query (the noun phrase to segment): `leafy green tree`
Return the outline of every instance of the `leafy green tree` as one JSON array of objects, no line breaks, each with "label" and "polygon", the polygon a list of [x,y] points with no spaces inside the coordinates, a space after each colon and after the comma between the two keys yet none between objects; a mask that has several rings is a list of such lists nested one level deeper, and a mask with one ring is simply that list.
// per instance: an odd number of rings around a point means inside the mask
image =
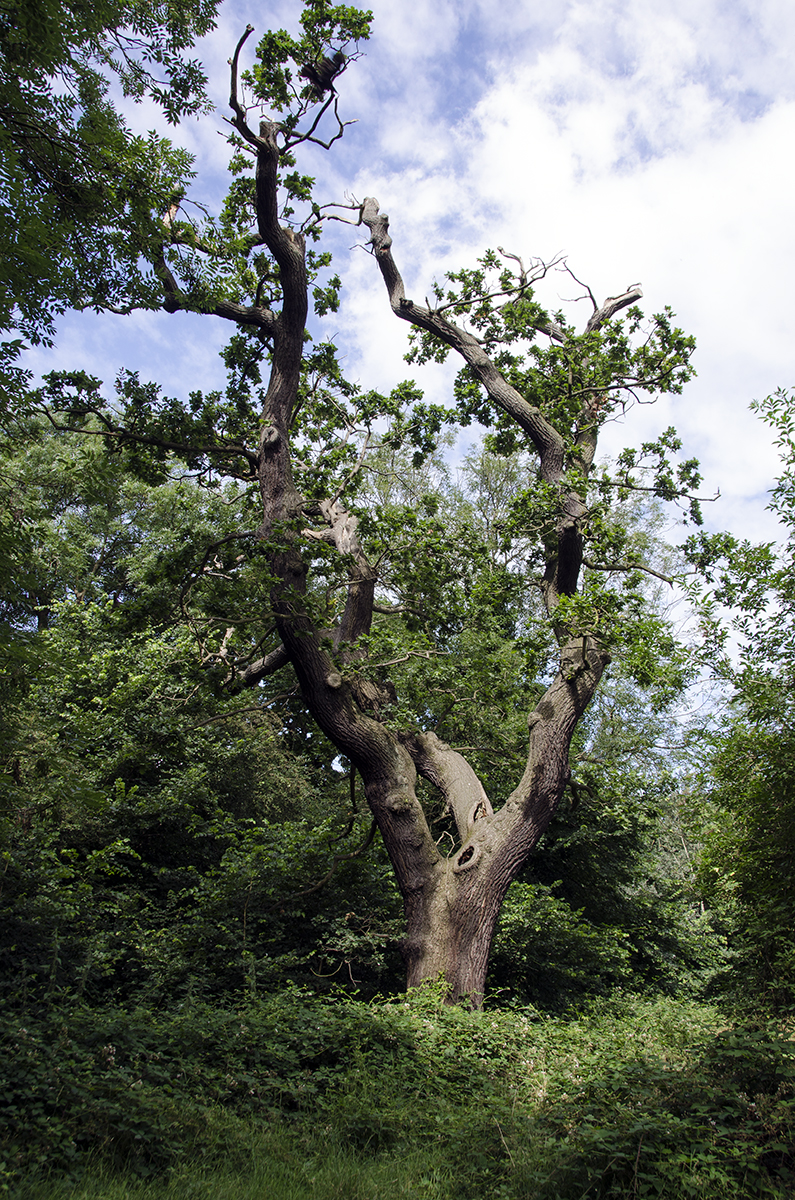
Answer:
[{"label": "leafy green tree", "polygon": [[[85,431],[165,467],[172,455],[207,485],[234,478],[258,495],[258,519],[216,546],[216,574],[232,580],[227,601],[199,599],[215,582],[202,575],[191,593],[205,614],[201,653],[219,666],[232,690],[255,686],[267,700],[289,680],[317,727],[359,777],[403,898],[407,933],[402,946],[410,986],[443,975],[453,997],[481,998],[492,937],[505,893],[548,827],[570,779],[569,748],[612,656],[625,655],[638,682],[649,684],[661,659],[678,658],[670,632],[645,602],[644,579],[660,574],[626,526],[621,506],[635,491],[681,502],[697,522],[697,464],[679,460],[675,432],[621,456],[614,471],[595,467],[598,432],[604,421],[635,398],[680,390],[691,374],[692,340],[677,329],[668,310],[647,321],[637,307],[639,286],[597,304],[581,333],[538,301],[534,291],[552,265],[489,252],[476,267],[451,274],[425,306],[407,299],[377,202],[321,207],[297,164],[302,145],[331,146],[345,132],[338,106],[343,74],[369,30],[369,14],[322,0],[310,0],[301,12],[298,38],[282,30],[264,35],[252,71],[239,75],[248,29],[231,57],[232,189],[219,217],[197,223],[176,200],[160,225],[160,245],[151,257],[167,313],[189,308],[237,326],[226,352],[227,392],[173,400],[131,378],[114,401],[80,376],[53,378],[41,398],[54,424]],[[426,405],[414,384],[400,384],[388,397],[366,392],[344,380],[332,345],[306,342],[311,298],[320,315],[337,305],[340,281],[314,244],[327,220],[340,216],[366,229],[395,314],[413,326],[415,362],[460,355],[455,411]],[[505,523],[488,520],[486,460],[479,496],[450,523],[436,488],[373,495],[390,452],[406,449],[417,472],[433,454],[445,427],[474,422],[487,426],[493,465],[520,450],[524,456]],[[485,749],[471,736],[491,738],[486,754],[505,761],[492,773],[475,770]],[[450,820],[442,835],[431,826],[435,796]],[[254,130],[247,116],[256,106],[271,112]],[[256,604],[240,601],[246,579],[255,585]]]},{"label": "leafy green tree", "polygon": [[[2,954],[6,993],[26,988],[31,996],[170,995],[240,987],[253,951],[272,958],[288,920],[271,921],[263,939],[264,912],[294,892],[310,888],[327,840],[344,831],[349,798],[341,780],[339,822],[312,832],[312,814],[321,814],[312,765],[283,742],[280,725],[265,706],[214,689],[196,652],[197,605],[186,625],[181,597],[196,572],[206,571],[210,606],[215,572],[206,552],[238,517],[246,499],[233,484],[210,493],[189,479],[150,469],[145,481],[131,471],[127,454],[109,454],[100,440],[65,436],[28,424],[25,443],[0,457],[0,473],[25,531],[24,554],[10,554],[0,604],[8,656],[0,780],[3,801]],[[252,893],[252,873],[265,871],[264,893]],[[295,866],[302,843],[307,861]]]},{"label": "leafy green tree", "polygon": [[544,1009],[565,1007],[619,987],[659,995],[703,995],[727,967],[723,923],[704,905],[695,867],[698,844],[692,844],[693,798],[687,784],[704,754],[680,726],[676,711],[652,712],[648,697],[618,669],[603,685],[571,747],[572,781],[548,828],[504,902],[493,953],[490,981]]},{"label": "leafy green tree", "polygon": [[[159,304],[153,275],[140,265],[148,258],[158,218],[183,191],[190,176],[190,158],[161,136],[133,136],[108,92],[114,78],[128,97],[154,99],[170,122],[208,107],[200,65],[185,56],[195,39],[212,28],[218,0],[154,3],[143,0],[3,0],[0,11],[0,329],[35,342],[53,338],[55,317],[69,307],[116,308]],[[6,342],[5,388],[14,394],[13,355],[21,341]]]},{"label": "leafy green tree", "polygon": [[704,819],[708,834],[700,861],[700,880],[708,901],[724,909],[736,955],[735,978],[741,992],[752,1000],[790,1008],[795,1001],[795,941],[792,916],[795,906],[795,725],[793,721],[792,687],[795,676],[795,582],[791,564],[795,541],[795,402],[792,394],[782,390],[752,406],[773,429],[782,460],[782,474],[772,490],[770,507],[780,520],[785,538],[780,546],[742,542],[730,537],[695,536],[689,543],[689,555],[706,579],[701,612],[709,658],[730,690],[731,702],[714,735],[708,770],[702,784],[709,804]]}]

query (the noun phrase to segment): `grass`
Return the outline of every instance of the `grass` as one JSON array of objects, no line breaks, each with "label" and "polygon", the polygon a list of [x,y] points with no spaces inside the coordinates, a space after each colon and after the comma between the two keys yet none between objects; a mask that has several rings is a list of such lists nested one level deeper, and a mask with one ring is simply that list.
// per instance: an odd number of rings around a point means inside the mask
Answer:
[{"label": "grass", "polygon": [[207,1171],[184,1168],[167,1179],[140,1181],[110,1171],[100,1163],[93,1166],[84,1180],[77,1184],[54,1180],[39,1181],[24,1191],[25,1200],[390,1200],[397,1197],[423,1200],[454,1195],[454,1179],[444,1178],[428,1155],[412,1154],[401,1156],[369,1158],[344,1149],[328,1148],[322,1159],[300,1162],[294,1154],[285,1155],[283,1146],[265,1140],[253,1148],[250,1166],[245,1172],[231,1173],[222,1169]]}]

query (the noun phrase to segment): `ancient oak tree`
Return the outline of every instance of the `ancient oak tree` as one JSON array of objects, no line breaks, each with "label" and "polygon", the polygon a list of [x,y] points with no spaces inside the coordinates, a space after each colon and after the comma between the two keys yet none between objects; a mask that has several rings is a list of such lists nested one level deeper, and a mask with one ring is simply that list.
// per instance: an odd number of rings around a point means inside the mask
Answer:
[{"label": "ancient oak tree", "polygon": [[[651,627],[643,614],[644,561],[616,507],[633,491],[681,501],[698,482],[694,463],[677,464],[674,434],[622,456],[611,473],[594,465],[602,423],[638,397],[679,390],[688,376],[692,342],[673,326],[668,312],[644,320],[637,285],[597,304],[581,331],[541,305],[533,291],[551,266],[500,251],[432,286],[433,299],[419,305],[405,295],[385,217],[374,199],[320,207],[296,159],[310,145],[332,148],[346,128],[338,109],[346,75],[368,30],[367,14],[315,0],[303,9],[301,37],[266,33],[252,71],[239,75],[247,30],[231,58],[231,135],[235,181],[218,220],[191,219],[178,198],[163,219],[162,246],[152,258],[167,312],[193,311],[225,320],[237,327],[226,353],[228,390],[177,404],[131,380],[114,410],[74,379],[56,397],[57,419],[74,427],[90,421],[111,441],[150,455],[177,456],[210,485],[221,477],[239,481],[244,514],[255,490],[259,514],[211,552],[228,579],[256,578],[257,613],[220,614],[199,632],[204,652],[230,687],[261,689],[278,673],[357,777],[392,863],[405,908],[404,956],[409,986],[442,976],[453,1000],[482,998],[491,943],[504,895],[548,826],[570,780],[571,740],[613,654]],[[363,232],[393,312],[412,327],[415,362],[457,354],[462,364],[450,408],[425,405],[415,385],[401,384],[385,397],[345,381],[332,344],[311,340],[310,301],[321,315],[337,307],[340,282],[317,243],[329,221],[344,219]],[[524,464],[521,484],[495,537],[508,554],[499,589],[477,578],[491,560],[447,530],[425,488],[412,513],[377,491],[397,453],[415,470],[434,455],[442,427],[475,420],[488,429],[490,454]],[[464,639],[485,678],[500,666],[524,674],[523,761],[511,784],[488,796],[478,758],[443,737],[458,698],[449,682],[416,700],[418,670],[434,665]],[[429,817],[429,795],[451,816],[448,835],[441,839]],[[510,655],[532,627],[536,658]],[[326,88],[313,77],[323,62],[334,64]],[[486,687],[469,700],[486,705]]]}]

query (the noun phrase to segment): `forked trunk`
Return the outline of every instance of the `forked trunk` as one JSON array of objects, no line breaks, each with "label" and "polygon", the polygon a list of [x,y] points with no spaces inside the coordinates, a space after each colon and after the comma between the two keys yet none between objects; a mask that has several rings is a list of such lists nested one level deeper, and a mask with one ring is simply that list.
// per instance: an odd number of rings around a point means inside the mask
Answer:
[{"label": "forked trunk", "polygon": [[[575,727],[591,700],[609,658],[596,617],[589,633],[586,613],[570,603],[579,589],[587,506],[587,478],[593,462],[602,409],[614,403],[603,385],[578,387],[582,403],[572,436],[572,369],[580,350],[565,328],[539,311],[533,330],[571,349],[563,431],[554,426],[536,402],[535,386],[524,396],[485,351],[485,342],[452,318],[483,304],[488,312],[494,296],[462,295],[460,304],[420,305],[410,299],[393,258],[387,218],[372,197],[359,210],[396,316],[460,356],[495,408],[531,441],[538,456],[538,475],[555,507],[542,522],[543,576],[537,582],[560,649],[559,670],[528,717],[528,759],[519,784],[496,813],[472,765],[433,732],[390,728],[386,713],[397,692],[381,673],[401,657],[368,667],[368,643],[374,614],[413,611],[413,602],[375,606],[383,554],[372,564],[357,532],[358,518],[344,507],[343,490],[364,464],[367,438],[353,472],[323,500],[299,494],[294,478],[289,435],[302,402],[301,377],[308,304],[308,279],[304,236],[283,221],[280,172],[286,154],[303,141],[329,146],[345,128],[333,108],[340,129],[327,144],[315,135],[321,112],[305,134],[293,121],[261,121],[258,134],[249,128],[238,86],[238,59],[252,28],[248,25],[231,59],[231,106],[238,135],[256,155],[256,234],[248,247],[265,246],[278,270],[263,276],[250,308],[221,299],[210,311],[258,332],[272,360],[257,453],[219,441],[217,450],[242,454],[259,479],[264,514],[259,534],[268,551],[272,585],[270,615],[281,643],[236,676],[248,687],[290,662],[307,708],[325,735],[361,777],[370,809],[388,851],[405,904],[407,933],[403,946],[409,987],[443,978],[452,1003],[466,997],[474,1007],[482,1002],[491,941],[505,893],[547,828],[569,778],[568,752]],[[347,595],[333,629],[322,623],[307,581],[319,546],[336,551],[347,570]],[[415,787],[418,774],[438,790],[455,822],[457,850],[447,858],[440,851]],[[165,290],[164,307],[172,312],[196,306],[170,270],[166,248],[179,238],[165,221],[164,246],[153,264]],[[643,294],[637,285],[593,311],[585,331],[593,333]],[[521,266],[518,282],[495,295],[530,299],[529,284],[548,270],[529,278],[516,255],[507,255]],[[278,311],[262,306],[261,284],[277,278],[282,292]],[[611,572],[625,568],[601,563],[592,568]],[[633,372],[629,389],[634,397],[638,383]]]},{"label": "forked trunk", "polygon": [[407,935],[401,947],[407,970],[407,987],[412,988],[427,982],[440,981],[446,985],[446,1002],[453,1004],[466,1000],[475,1009],[482,1004],[491,945],[505,889],[475,887],[461,889],[459,881],[454,878],[452,862],[448,860],[438,873],[437,885],[425,902],[408,901],[406,905]]}]

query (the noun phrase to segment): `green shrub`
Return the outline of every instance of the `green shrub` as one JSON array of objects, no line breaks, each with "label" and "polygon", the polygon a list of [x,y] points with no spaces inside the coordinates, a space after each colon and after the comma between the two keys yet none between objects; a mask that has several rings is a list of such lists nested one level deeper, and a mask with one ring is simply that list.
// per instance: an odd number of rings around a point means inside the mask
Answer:
[{"label": "green shrub", "polygon": [[697,1197],[707,1200],[789,1197],[795,1185],[795,1047],[776,1028],[728,1027],[719,1011],[692,1002],[617,996],[576,1017],[548,1018],[528,1009],[470,1011],[445,1006],[443,989],[430,987],[398,1000],[365,1002],[340,995],[321,998],[295,987],[227,1009],[193,1001],[171,1011],[75,1008],[4,1015],[5,1054],[0,1092],[0,1185],[10,1197],[53,1197],[61,1180],[81,1194],[115,1197],[113,1186],[91,1193],[94,1178],[151,1181],[149,1196],[323,1200],[331,1196],[460,1200],[580,1200],[585,1197]]}]

